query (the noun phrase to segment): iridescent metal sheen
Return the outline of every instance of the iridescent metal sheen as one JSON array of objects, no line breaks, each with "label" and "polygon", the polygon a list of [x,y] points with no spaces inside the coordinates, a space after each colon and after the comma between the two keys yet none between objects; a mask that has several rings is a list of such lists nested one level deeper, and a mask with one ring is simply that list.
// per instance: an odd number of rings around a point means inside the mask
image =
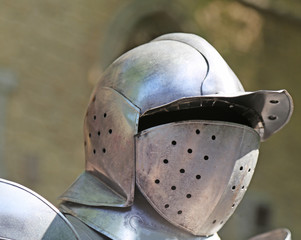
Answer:
[{"label": "iridescent metal sheen", "polygon": [[[285,90],[277,91],[269,91],[245,92],[236,76],[215,49],[202,38],[192,34],[177,33],[164,35],[149,43],[140,46],[131,50],[120,57],[107,68],[92,94],[85,119],[84,127],[86,166],[86,170],[91,172],[111,189],[124,199],[124,203],[109,203],[105,200],[94,198],[92,203],[89,199],[91,205],[104,206],[131,206],[134,197],[135,147],[133,136],[138,133],[138,125],[140,117],[172,104],[178,109],[186,108],[187,104],[197,101],[202,102],[209,101],[214,105],[217,100],[224,100],[230,108],[236,104],[246,106],[245,114],[251,111],[258,115],[260,120],[254,127],[259,133],[263,141],[287,123],[291,115],[293,107],[291,97]],[[72,191],[64,194],[63,199],[88,204],[86,197],[80,194],[82,191],[73,185]],[[181,105],[181,101],[185,102],[184,107]],[[91,189],[91,195],[95,191]],[[72,194],[72,198],[67,197]]]},{"label": "iridescent metal sheen", "polygon": [[127,208],[119,208],[113,207],[97,208],[89,206],[67,203],[61,206],[62,211],[66,214],[74,216],[82,222],[83,222],[98,232],[115,240],[136,240],[140,239],[147,240],[166,240],[170,239],[189,240],[220,240],[219,236],[216,234],[209,236],[196,236],[173,225],[160,216],[142,195],[138,189],[136,189],[135,198],[133,205]]},{"label": "iridescent metal sheen", "polygon": [[0,180],[0,239],[16,239],[20,240],[35,239],[80,239],[74,228],[64,216],[64,215],[57,210],[52,204],[34,192],[28,189],[23,186],[7,180],[1,179]]},{"label": "iridescent metal sheen", "polygon": [[260,139],[258,133],[251,128],[243,125],[218,121],[198,121],[194,120],[167,124],[151,128],[141,132],[136,138],[136,181],[139,188],[149,202],[160,215],[176,226],[196,235],[207,236],[216,233],[224,224],[233,213],[246,192],[256,166]]},{"label": "iridescent metal sheen", "polygon": [[[285,125],[290,119],[293,109],[292,99],[286,90],[245,92],[239,80],[216,50],[205,40],[193,34],[176,33],[164,35],[150,42],[133,49],[124,54],[111,64],[103,74],[92,94],[85,119],[84,127],[86,170],[62,196],[62,209],[73,204],[84,205],[75,209],[99,209],[116,208],[128,209],[135,200],[135,182],[139,186],[145,197],[160,214],[171,223],[195,234],[209,235],[217,231],[226,221],[241,198],[251,178],[246,161],[240,165],[240,159],[249,159],[251,171],[256,166],[255,155],[250,158],[247,151],[249,145],[256,153],[259,141],[265,140]],[[198,127],[203,130],[203,125],[193,120],[220,120],[224,123],[214,125],[218,129],[228,127],[241,130],[241,136],[233,136],[225,130],[229,135],[221,145],[231,141],[231,149],[224,148],[226,152],[231,155],[227,174],[216,182],[225,188],[217,189],[210,185],[213,181],[208,178],[208,186],[203,197],[198,189],[199,200],[186,207],[185,211],[191,213],[202,204],[208,205],[202,201],[206,198],[214,200],[207,213],[203,212],[199,220],[192,214],[185,216],[192,220],[183,222],[171,219],[181,210],[184,217],[184,210],[178,209],[175,215],[162,214],[167,203],[170,207],[174,203],[179,206],[181,202],[173,199],[173,195],[165,196],[162,189],[155,195],[142,180],[142,174],[148,174],[157,167],[148,161],[147,170],[140,166],[150,157],[144,154],[155,154],[157,162],[168,153],[168,149],[158,148],[155,153],[148,144],[160,139],[168,141],[176,129],[175,125],[187,128],[179,133],[179,139],[186,139],[182,147],[189,149],[189,129]],[[160,114],[172,114],[183,111],[201,111],[205,109],[222,109],[224,113],[216,114],[219,119],[211,119],[206,116],[190,119],[188,114],[181,124],[175,123],[180,120],[169,117],[168,122],[160,122]],[[233,112],[247,120],[248,126],[237,128],[224,118]],[[193,153],[200,157],[204,148],[200,149],[196,147],[198,143],[206,145],[206,152],[219,155],[219,152],[205,141],[200,142],[196,141]],[[221,174],[220,170],[215,173],[214,169],[221,169],[227,165],[226,159],[222,164],[204,166],[211,174]],[[89,211],[70,212],[80,219],[92,218]],[[146,141],[140,143],[139,137],[145,137]],[[163,205],[158,207],[159,200],[161,196]],[[172,180],[174,178],[171,172],[166,172]],[[179,152],[180,157],[184,162],[183,152]],[[147,133],[153,136],[148,141]],[[227,189],[232,185],[235,189]],[[234,195],[230,202],[230,194]],[[243,136],[250,136],[246,140]],[[138,139],[135,144],[135,135]],[[146,124],[141,128],[142,122]],[[194,166],[195,162],[188,164]],[[194,221],[200,221],[199,225]]]}]

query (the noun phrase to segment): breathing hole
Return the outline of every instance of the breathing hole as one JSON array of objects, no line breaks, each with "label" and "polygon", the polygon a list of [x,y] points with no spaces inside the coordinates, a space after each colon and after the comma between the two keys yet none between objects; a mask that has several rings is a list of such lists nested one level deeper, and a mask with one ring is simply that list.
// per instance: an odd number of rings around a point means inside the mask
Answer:
[{"label": "breathing hole", "polygon": [[188,149],[187,151],[190,155],[192,153],[192,149]]},{"label": "breathing hole", "polygon": [[209,156],[205,155],[204,158],[204,160],[208,160],[209,158]]},{"label": "breathing hole", "polygon": [[103,116],[104,116],[105,119],[107,116],[107,114],[105,112]]},{"label": "breathing hole", "polygon": [[92,100],[94,103],[96,99],[96,96],[94,96]]},{"label": "breathing hole", "polygon": [[200,134],[200,130],[198,128],[196,131],[196,134]]},{"label": "breathing hole", "polygon": [[235,204],[233,204],[232,207],[233,209],[235,206]]},{"label": "breathing hole", "polygon": [[93,119],[96,120],[96,115],[94,115]]},{"label": "breathing hole", "polygon": [[196,179],[201,179],[201,175],[196,175]]},{"label": "breathing hole", "polygon": [[92,135],[90,134],[92,133],[89,133],[89,137],[90,139]]},{"label": "breathing hole", "polygon": [[85,142],[84,140],[84,146],[88,145],[87,144],[86,140]]},{"label": "breathing hole", "polygon": [[97,133],[99,137],[101,133],[101,132],[99,130]]},{"label": "breathing hole", "polygon": [[213,139],[211,140],[213,140],[217,139],[216,138],[215,134],[214,136],[213,134],[211,138]]},{"label": "breathing hole", "polygon": [[109,134],[112,134],[112,129],[109,129],[108,133],[109,131]]},{"label": "breathing hole", "polygon": [[232,186],[232,190],[235,190],[236,188],[236,186]]},{"label": "breathing hole", "polygon": [[187,198],[191,198],[192,195],[191,194],[187,194],[186,196]]},{"label": "breathing hole", "polygon": [[102,150],[104,154],[106,151],[106,149],[104,148]]},{"label": "breathing hole", "polygon": [[168,164],[169,160],[168,162],[168,159],[164,159],[163,162],[164,164]]},{"label": "breathing hole", "polygon": [[251,170],[251,168],[249,168],[248,171],[249,173]]},{"label": "breathing hole", "polygon": [[165,204],[164,208],[165,206],[165,208],[169,208],[169,204]]},{"label": "breathing hole", "polygon": [[270,115],[268,118],[271,120],[276,120],[277,118],[278,117],[274,115]]},{"label": "breathing hole", "polygon": [[241,165],[240,170],[243,170],[243,166],[242,167]]},{"label": "breathing hole", "polygon": [[242,189],[246,188],[244,187],[246,186],[242,186]]},{"label": "breathing hole", "polygon": [[172,186],[171,188],[172,190],[176,190],[176,186]]},{"label": "breathing hole", "polygon": [[220,224],[223,224],[225,222],[221,221]]},{"label": "breathing hole", "polygon": [[180,215],[181,213],[182,215],[182,210],[179,210],[177,213]]},{"label": "breathing hole", "polygon": [[280,102],[277,100],[270,100],[270,103],[274,104],[278,104]]},{"label": "breathing hole", "polygon": [[180,169],[180,173],[185,173],[185,169]]},{"label": "breathing hole", "polygon": [[172,142],[172,145],[176,145],[177,143],[174,139]]},{"label": "breathing hole", "polygon": [[216,220],[215,220],[211,223],[214,224],[216,223]]},{"label": "breathing hole", "polygon": [[96,154],[96,150],[94,149],[93,148],[93,153]]},{"label": "breathing hole", "polygon": [[157,178],[155,181],[156,184],[159,184],[160,182],[159,178],[158,180]]}]

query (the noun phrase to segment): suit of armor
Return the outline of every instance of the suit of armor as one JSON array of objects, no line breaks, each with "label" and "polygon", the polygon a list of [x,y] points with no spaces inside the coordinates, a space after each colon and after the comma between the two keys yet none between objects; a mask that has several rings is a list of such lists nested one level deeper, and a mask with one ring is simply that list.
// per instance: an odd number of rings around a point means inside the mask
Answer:
[{"label": "suit of armor", "polygon": [[[84,123],[84,141],[86,161],[86,169],[60,198],[62,201],[59,208],[65,216],[64,221],[70,223],[80,239],[181,239],[216,240],[220,239],[217,233],[233,213],[246,192],[256,166],[260,142],[268,138],[286,124],[291,117],[293,106],[291,97],[286,90],[245,92],[239,80],[216,50],[202,38],[192,34],[176,33],[164,35],[148,43],[135,48],[124,54],[111,64],[103,74],[91,96]],[[282,229],[253,239],[290,239],[289,230]]]}]

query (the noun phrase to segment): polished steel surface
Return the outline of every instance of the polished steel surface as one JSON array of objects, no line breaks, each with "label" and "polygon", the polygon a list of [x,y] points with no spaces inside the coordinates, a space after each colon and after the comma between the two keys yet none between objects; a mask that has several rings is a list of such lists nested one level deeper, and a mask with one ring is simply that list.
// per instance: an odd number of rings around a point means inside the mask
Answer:
[{"label": "polished steel surface", "polygon": [[101,85],[110,87],[119,92],[127,98],[134,104],[140,108],[142,113],[151,108],[166,104],[181,98],[196,96],[201,96],[201,87],[209,69],[205,59],[198,51],[186,44],[183,44],[176,41],[159,41],[148,43],[140,46],[124,54],[113,63],[108,68],[104,73],[100,82]]},{"label": "polished steel surface", "polygon": [[79,239],[78,235],[73,227],[65,217],[50,203],[36,193],[18,184],[6,180],[0,179],[0,238],[24,240],[33,239],[60,239],[64,240]]},{"label": "polished steel surface", "polygon": [[218,231],[225,223],[232,214],[246,192],[256,166],[260,137],[252,128],[237,124],[224,122],[202,121],[185,121],[167,124],[148,129],[140,133],[136,138],[136,181],[139,188],[146,198],[159,213],[163,217],[173,224],[190,232],[195,235],[209,235]]},{"label": "polished steel surface", "polygon": [[69,214],[67,214],[65,215],[69,222],[73,225],[77,232],[80,237],[80,239],[85,240],[111,240],[111,239],[96,231],[89,227],[84,223],[77,218]]},{"label": "polished steel surface", "polygon": [[149,43],[140,46],[124,54],[111,64],[104,73],[98,85],[110,87],[114,89],[124,96],[141,110],[141,115],[150,109],[162,106],[183,98],[198,97],[204,97],[219,98],[223,97],[232,98],[232,102],[240,101],[240,96],[243,96],[243,103],[247,103],[250,107],[256,109],[259,114],[263,114],[263,127],[262,140],[266,139],[276,132],[288,122],[293,110],[293,105],[291,97],[285,90],[279,91],[271,91],[245,92],[239,80],[221,56],[207,41],[200,37],[193,34],[177,33],[164,35]]},{"label": "polished steel surface", "polygon": [[231,96],[223,95],[224,96],[211,95],[199,97],[192,97],[180,99],[171,103],[148,110],[141,116],[150,115],[162,111],[167,112],[171,112],[189,108],[204,107],[213,107],[223,102],[224,107],[229,109],[234,108],[237,106],[244,109],[240,114],[248,119],[252,123],[252,127],[258,132],[261,138],[261,141],[265,141],[272,135],[278,131],[290,120],[293,110],[293,105],[292,98],[286,90],[273,91],[267,90],[260,90],[253,92],[247,92],[239,94],[232,94]]},{"label": "polished steel surface", "polygon": [[[112,191],[117,193],[120,197],[125,199],[124,203],[119,203],[119,206],[129,206],[133,202],[135,181],[134,177],[135,171],[135,157],[134,140],[133,136],[136,134],[139,115],[139,110],[128,101],[121,95],[112,89],[98,86],[92,95],[85,119],[84,126],[85,149],[86,165],[86,171],[90,172],[101,181],[103,186],[107,186]],[[116,206],[115,199],[111,203],[104,199],[98,199],[98,203],[94,201],[92,205],[112,206]],[[81,193],[79,198],[75,201],[90,205],[88,204],[90,196]]]},{"label": "polished steel surface", "polygon": [[60,200],[73,202],[91,206],[110,206],[121,207],[125,205],[127,200],[125,197],[120,195],[107,185],[98,178],[94,176],[89,172],[85,171],[85,172],[81,174],[69,188],[68,190],[59,197]]},{"label": "polished steel surface", "polygon": [[291,234],[289,230],[287,229],[278,229],[265,233],[259,235],[251,238],[248,240],[291,240]]},{"label": "polished steel surface", "polygon": [[150,205],[138,190],[137,188],[134,203],[131,207],[121,208],[112,208],[110,207],[100,208],[81,205],[64,202],[60,208],[65,214],[70,214],[79,219],[90,227],[97,231],[114,240],[158,240],[220,240],[217,234],[207,237],[195,236],[185,231],[174,226],[160,216]]},{"label": "polished steel surface", "polygon": [[[84,134],[86,165],[86,172],[62,195],[63,205],[75,216],[95,227],[96,231],[118,231],[115,220],[134,202],[135,171],[137,175],[137,183],[147,199],[160,214],[174,225],[195,234],[209,235],[218,231],[230,216],[243,196],[251,178],[256,162],[259,140],[264,141],[284,126],[290,118],[293,110],[293,102],[286,90],[270,91],[245,92],[237,77],[215,49],[203,39],[195,35],[176,33],[164,35],[149,43],[140,46],[124,54],[109,66],[92,93],[84,123]],[[184,123],[177,123],[171,118],[166,125],[152,125],[153,129],[143,128],[144,133],[139,133],[140,124],[145,117],[155,115],[162,111],[175,112],[192,108],[201,110],[205,106],[210,109],[222,103],[224,110],[239,110],[239,114],[248,121],[247,126],[238,125],[230,122],[213,122],[206,127],[197,120],[218,120],[206,118],[189,119]],[[155,172],[165,174],[166,182],[170,184],[175,178],[169,170],[158,169],[164,155],[177,158],[177,168],[184,161],[190,161],[184,172],[191,170],[191,176],[181,182],[176,181],[180,195],[167,194],[168,185],[154,183]],[[218,132],[226,138],[216,138],[215,143],[219,142],[218,146],[212,147],[205,138],[201,140],[190,131],[197,127],[213,131],[220,129],[226,129]],[[188,144],[194,147],[190,156],[201,157],[203,150],[220,161],[206,161],[206,165],[196,166],[196,158],[185,158],[189,148]],[[176,137],[185,142],[186,152],[174,152],[166,145],[171,137]],[[198,169],[203,172],[203,166],[206,171],[201,175],[201,185],[195,185],[195,179],[188,181]],[[195,194],[204,202],[204,207],[196,201],[189,205],[186,201],[193,202]],[[184,193],[184,189],[194,185],[194,193]],[[96,226],[92,220],[99,220],[105,219],[104,223]],[[101,211],[93,211],[98,207],[105,206]],[[182,208],[174,212],[172,207]],[[154,187],[163,187],[154,192]],[[139,139],[135,142],[135,137],[138,133]],[[207,140],[210,134],[205,131]],[[178,176],[180,169],[175,169]],[[193,214],[197,209],[199,215]],[[100,191],[93,193],[94,188]],[[200,136],[205,133],[200,131]]]},{"label": "polished steel surface", "polygon": [[[175,104],[179,101],[195,101],[198,97],[200,102],[210,100],[215,103],[218,98],[230,103],[226,106],[230,108],[235,104],[244,105],[249,112],[253,112],[260,118],[254,127],[259,133],[263,141],[286,124],[292,114],[292,99],[286,91],[261,91],[250,93],[245,92],[236,76],[215,49],[203,39],[195,35],[178,33],[165,35],[151,42],[138,47],[124,54],[108,67],[92,94],[85,119],[84,127],[86,170],[101,180],[100,181],[126,200],[121,206],[130,206],[134,197],[135,147],[133,137],[138,131],[139,117],[154,109],[171,104]],[[88,202],[83,193],[75,202]],[[101,200],[92,204],[107,206],[111,204]],[[112,202],[111,206],[116,206],[116,202]]]},{"label": "polished steel surface", "polygon": [[207,62],[209,68],[208,73],[206,77],[202,83],[201,91],[201,95],[223,94],[227,95],[232,94],[236,94],[240,92],[245,92],[240,82],[237,77],[215,48],[204,39],[198,36],[193,34],[179,33],[172,33],[170,34],[166,34],[155,39],[152,41],[175,41],[189,46],[193,48],[203,55]]}]

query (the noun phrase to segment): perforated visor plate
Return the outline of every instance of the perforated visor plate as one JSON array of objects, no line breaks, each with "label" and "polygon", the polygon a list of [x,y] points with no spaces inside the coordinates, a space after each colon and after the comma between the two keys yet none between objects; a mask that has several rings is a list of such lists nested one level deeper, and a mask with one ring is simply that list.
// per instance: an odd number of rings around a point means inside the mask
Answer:
[{"label": "perforated visor plate", "polygon": [[213,234],[221,228],[231,215],[242,198],[250,182],[257,161],[260,136],[251,128],[243,125],[225,122],[200,121],[196,120],[162,125],[145,130],[136,136],[136,182],[141,191],[153,207],[166,219],[173,224],[197,235],[205,236]]}]

